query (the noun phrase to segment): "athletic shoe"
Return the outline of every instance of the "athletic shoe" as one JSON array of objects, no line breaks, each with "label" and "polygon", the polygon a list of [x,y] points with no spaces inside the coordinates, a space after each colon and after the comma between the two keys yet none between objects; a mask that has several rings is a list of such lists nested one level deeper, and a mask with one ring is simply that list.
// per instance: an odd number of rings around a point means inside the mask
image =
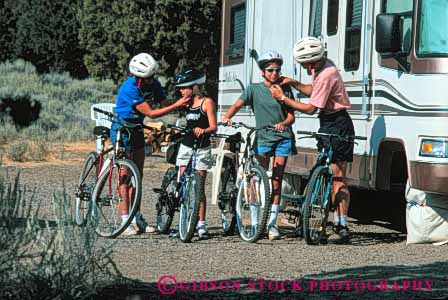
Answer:
[{"label": "athletic shoe", "polygon": [[268,236],[269,240],[276,240],[280,239],[280,234],[276,225],[271,225],[268,232]]},{"label": "athletic shoe", "polygon": [[131,224],[120,234],[124,236],[128,236],[137,235],[138,233],[138,232],[135,225],[131,223]]},{"label": "athletic shoe", "polygon": [[202,224],[198,226],[198,231],[199,239],[204,240],[209,238],[208,233],[206,227],[206,225],[204,224]]},{"label": "athletic shoe", "polygon": [[349,230],[347,226],[343,226],[341,225],[340,224],[338,233],[341,242],[346,243],[349,241],[350,237],[350,235]]},{"label": "athletic shoe", "polygon": [[141,214],[140,218],[136,218],[136,224],[138,228],[139,233],[152,233],[156,232],[156,228],[148,225],[147,221],[144,219],[142,215]]}]

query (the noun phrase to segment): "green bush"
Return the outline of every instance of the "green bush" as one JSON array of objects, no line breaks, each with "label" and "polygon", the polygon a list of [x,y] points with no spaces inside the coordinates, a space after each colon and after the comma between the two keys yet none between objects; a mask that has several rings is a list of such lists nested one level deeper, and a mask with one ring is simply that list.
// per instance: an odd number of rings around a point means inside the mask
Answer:
[{"label": "green bush", "polygon": [[10,118],[5,118],[5,112],[0,114],[0,120],[6,126],[0,126],[0,141],[10,143],[14,140],[26,140],[30,139],[51,142],[77,141],[93,139],[92,130],[94,123],[90,118],[90,108],[92,104],[106,102],[115,102],[116,85],[110,80],[97,80],[89,79],[81,80],[73,79],[66,73],[51,73],[43,75],[39,75],[31,64],[22,60],[11,62],[0,63],[0,103],[7,98],[17,102],[27,98],[32,104],[38,103],[41,107],[38,119],[29,126],[20,129],[12,127]]},{"label": "green bush", "polygon": [[99,245],[97,236],[92,227],[88,226],[81,228],[74,225],[72,221],[70,205],[73,201],[63,192],[53,195],[53,203],[55,220],[45,220],[39,219],[39,212],[40,206],[33,192],[28,190],[20,184],[20,175],[16,176],[14,182],[9,183],[8,178],[4,176],[0,167],[0,299],[91,299],[99,291],[105,287],[120,283],[127,282],[120,273],[111,257],[113,244],[107,241]]}]

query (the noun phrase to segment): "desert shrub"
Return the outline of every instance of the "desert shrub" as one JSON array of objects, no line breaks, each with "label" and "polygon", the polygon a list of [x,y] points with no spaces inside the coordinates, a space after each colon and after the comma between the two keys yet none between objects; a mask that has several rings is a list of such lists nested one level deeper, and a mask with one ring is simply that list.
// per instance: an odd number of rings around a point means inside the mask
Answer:
[{"label": "desert shrub", "polygon": [[53,195],[53,204],[55,220],[45,220],[39,219],[39,212],[40,206],[33,191],[29,191],[26,187],[20,184],[20,175],[16,176],[11,184],[0,168],[0,299],[91,299],[97,292],[105,287],[126,282],[120,273],[111,257],[113,247],[113,243],[106,241],[98,242],[98,238],[91,225],[81,228],[74,225],[72,221],[70,204],[74,201],[69,198],[65,192]]}]

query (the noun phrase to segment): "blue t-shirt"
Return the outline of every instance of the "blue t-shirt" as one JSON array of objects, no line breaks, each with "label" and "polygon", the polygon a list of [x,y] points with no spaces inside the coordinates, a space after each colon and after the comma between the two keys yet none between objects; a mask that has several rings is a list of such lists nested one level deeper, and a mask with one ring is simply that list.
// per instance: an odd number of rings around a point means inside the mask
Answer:
[{"label": "blue t-shirt", "polygon": [[123,82],[119,89],[116,102],[115,113],[121,118],[130,122],[139,123],[143,121],[144,117],[134,107],[146,101],[152,104],[160,102],[166,99],[165,93],[159,81],[155,79],[153,81],[150,85],[139,87],[137,85],[137,78],[134,76],[130,76],[127,80]]}]

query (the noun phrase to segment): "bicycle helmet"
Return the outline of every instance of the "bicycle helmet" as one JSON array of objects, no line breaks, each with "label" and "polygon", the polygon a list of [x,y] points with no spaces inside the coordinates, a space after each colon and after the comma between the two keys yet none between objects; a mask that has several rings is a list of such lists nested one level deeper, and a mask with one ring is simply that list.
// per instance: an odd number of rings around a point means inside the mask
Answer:
[{"label": "bicycle helmet", "polygon": [[276,62],[280,67],[283,63],[283,58],[281,54],[277,52],[272,50],[268,50],[268,51],[263,52],[258,59],[257,63],[258,63],[259,68],[262,70],[270,63]]},{"label": "bicycle helmet", "polygon": [[175,82],[175,86],[178,87],[187,87],[192,86],[198,84],[198,85],[203,84],[204,84],[206,80],[206,76],[202,73],[197,70],[193,69],[189,69],[179,73],[176,77]]},{"label": "bicycle helmet", "polygon": [[145,78],[151,77],[159,68],[158,64],[152,56],[146,53],[140,53],[132,58],[130,63],[129,66],[130,73],[138,77]]},{"label": "bicycle helmet", "polygon": [[305,37],[297,42],[294,47],[293,53],[295,61],[300,64],[304,63],[308,63],[315,62],[319,60],[323,57],[325,49],[321,41],[314,37]]}]

